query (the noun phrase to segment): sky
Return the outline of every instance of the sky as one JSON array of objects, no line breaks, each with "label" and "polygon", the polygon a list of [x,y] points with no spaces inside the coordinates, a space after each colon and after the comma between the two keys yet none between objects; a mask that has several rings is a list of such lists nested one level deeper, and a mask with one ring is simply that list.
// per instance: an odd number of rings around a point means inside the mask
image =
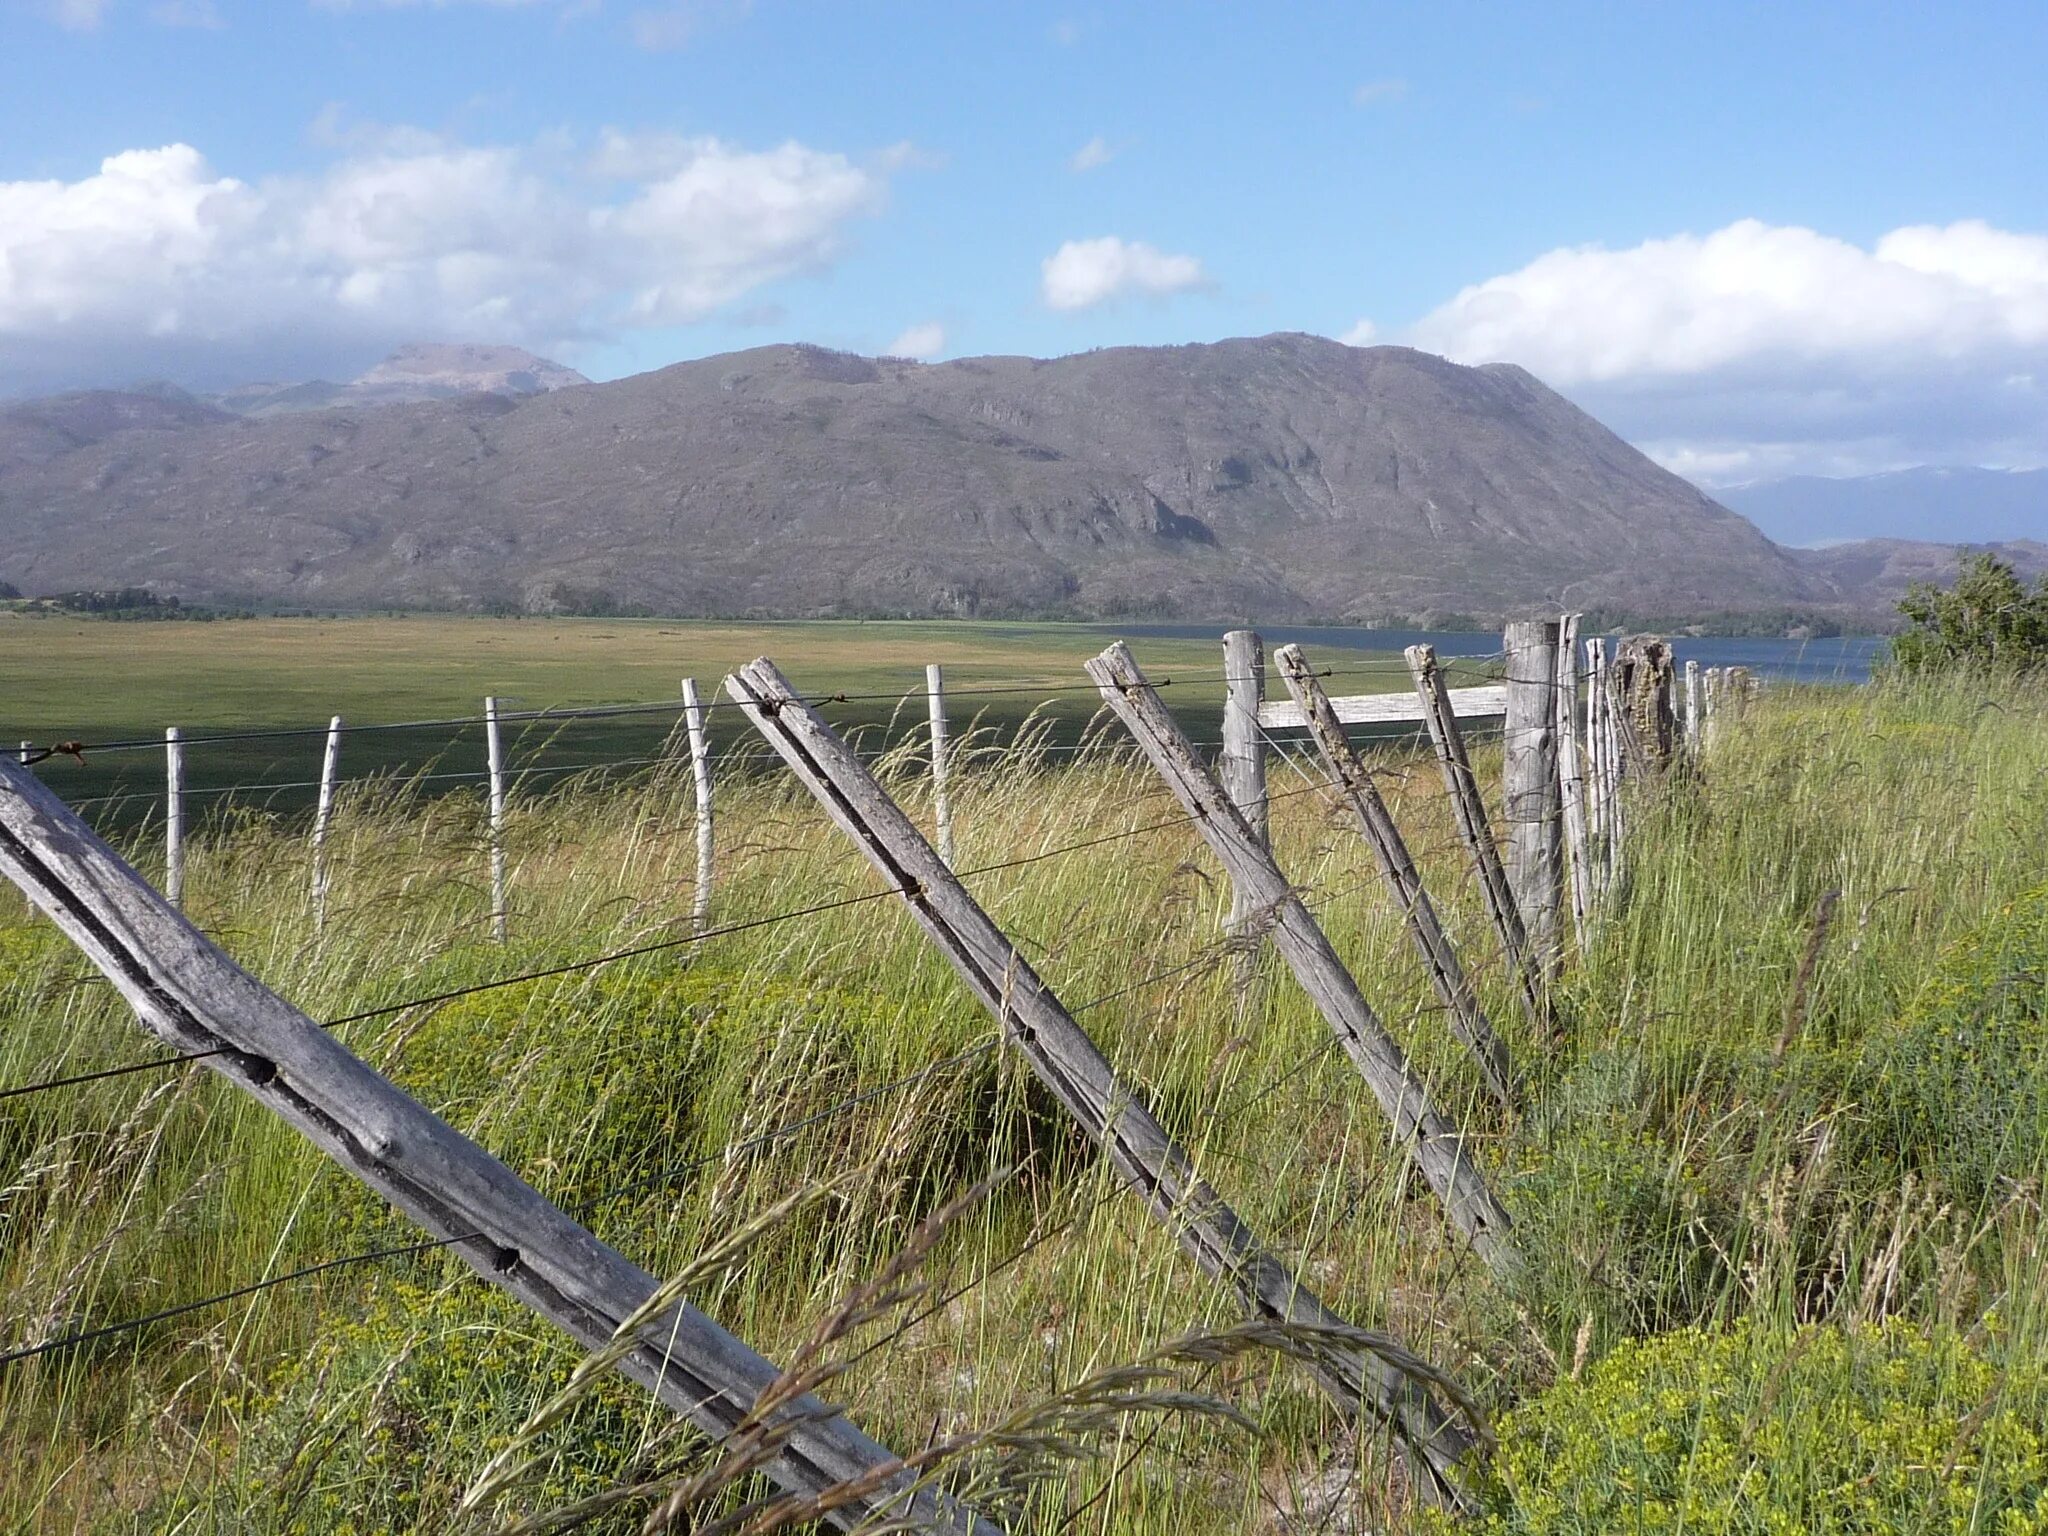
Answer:
[{"label": "sky", "polygon": [[516,342],[603,379],[786,339],[935,360],[1297,331],[1525,366],[1667,465],[1713,486],[1792,473],[1849,474],[1927,463],[2039,467],[2048,450],[2048,5],[1975,0],[1968,6],[1498,3],[1429,5],[828,3],[793,0],[0,0],[0,397],[159,378],[200,390],[260,379],[347,378],[407,340]]}]

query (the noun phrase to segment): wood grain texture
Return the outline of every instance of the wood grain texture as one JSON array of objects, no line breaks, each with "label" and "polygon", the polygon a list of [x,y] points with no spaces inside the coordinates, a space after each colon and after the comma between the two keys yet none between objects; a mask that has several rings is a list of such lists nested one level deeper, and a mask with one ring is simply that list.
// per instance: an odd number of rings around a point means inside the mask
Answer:
[{"label": "wood grain texture", "polygon": [[[726,690],[783,760],[901,898],[930,940],[998,1023],[1004,1037],[1205,1273],[1227,1282],[1254,1316],[1339,1329],[1351,1328],[1302,1285],[1195,1170],[1192,1160],[1158,1122],[1140,1085],[1120,1076],[1051,989],[947,867],[914,824],[825,721],[764,657],[726,679]],[[1364,1410],[1396,1428],[1423,1483],[1447,1499],[1459,1499],[1450,1473],[1471,1442],[1425,1387],[1393,1362],[1414,1357],[1390,1335],[1363,1333],[1367,1348],[1335,1350],[1315,1373],[1322,1386],[1346,1411]]]},{"label": "wood grain texture", "polygon": [[342,716],[331,717],[324,747],[311,840],[312,870],[311,891],[312,909],[316,934],[325,930],[329,877],[325,845],[334,810],[343,727]]},{"label": "wood grain texture", "polygon": [[950,770],[948,724],[944,695],[943,670],[941,664],[933,663],[926,666],[931,771],[937,853],[949,869],[955,865],[954,835],[948,784]]},{"label": "wood grain texture", "polygon": [[1512,1223],[1472,1160],[1463,1133],[1429,1104],[1425,1088],[1269,851],[1261,845],[1205,767],[1125,646],[1119,641],[1086,665],[1105,699],[1192,818],[1195,827],[1235,884],[1245,889],[1262,921],[1269,921],[1272,942],[1364,1078],[1390,1124],[1394,1141],[1406,1149],[1455,1226],[1498,1272],[1519,1267],[1510,1235]]},{"label": "wood grain texture", "polygon": [[1588,939],[1592,910],[1592,890],[1585,796],[1584,756],[1578,725],[1579,674],[1578,636],[1582,615],[1568,612],[1559,621],[1553,701],[1563,839],[1574,933],[1582,947]]},{"label": "wood grain texture", "polygon": [[[339,1039],[251,977],[156,893],[31,773],[0,762],[0,869],[75,942],[125,997],[148,1032],[180,1053],[212,1052],[203,1063],[294,1127],[337,1164],[442,1240],[480,1276],[593,1349],[604,1345],[657,1288],[655,1278],[594,1237],[502,1164],[359,1060]],[[681,1303],[644,1323],[618,1368],[713,1437],[729,1433],[776,1377],[777,1368],[694,1307]],[[894,1464],[892,1453],[808,1397],[787,1410],[796,1425],[769,1474],[792,1492],[815,1493]],[[844,1523],[891,1508],[939,1529],[968,1529],[970,1518],[946,1503],[895,1487],[847,1511]],[[984,1521],[974,1536],[1000,1536]]]},{"label": "wood grain texture", "polygon": [[[1334,697],[1330,700],[1340,724],[1427,722],[1430,706],[1401,692],[1376,694]],[[1507,685],[1480,685],[1448,690],[1446,696],[1454,715],[1459,718],[1491,718],[1506,713],[1508,693]],[[1304,729],[1307,723],[1299,705],[1290,700],[1268,703],[1260,710],[1260,723],[1270,728]]]},{"label": "wood grain texture", "polygon": [[707,726],[707,709],[701,700],[694,677],[684,677],[680,683],[693,780],[694,824],[696,864],[692,898],[692,929],[700,933],[709,925],[714,885],[714,790]]},{"label": "wood grain texture", "polygon": [[172,906],[181,906],[183,901],[185,863],[184,854],[184,805],[185,763],[181,729],[175,726],[166,728],[165,893]]},{"label": "wood grain texture", "polygon": [[1520,621],[1507,625],[1504,634],[1508,682],[1508,703],[1504,728],[1503,812],[1508,836],[1504,868],[1534,959],[1545,975],[1554,970],[1561,955],[1562,836],[1555,708],[1558,632],[1556,621]]},{"label": "wood grain texture", "polygon": [[[1240,629],[1227,632],[1224,637],[1225,702],[1217,769],[1222,786],[1260,843],[1269,845],[1266,742],[1262,720],[1266,680],[1264,640],[1256,631]],[[1227,930],[1234,935],[1243,933],[1250,913],[1242,891],[1234,886]],[[1249,947],[1244,959],[1248,962],[1256,958],[1256,946]]]},{"label": "wood grain texture", "polygon": [[1513,1102],[1514,1092],[1508,1052],[1487,1017],[1435,909],[1398,826],[1367,769],[1352,748],[1302,650],[1288,644],[1277,651],[1275,660],[1291,695],[1304,712],[1331,785],[1350,808],[1380,870],[1385,885],[1446,1014],[1447,1022],[1478,1066],[1489,1089],[1504,1105]]},{"label": "wood grain texture", "polygon": [[504,763],[498,701],[496,697],[487,697],[484,702],[488,780],[488,820],[492,932],[499,944],[507,939],[508,917],[507,867],[504,831],[506,806]]}]

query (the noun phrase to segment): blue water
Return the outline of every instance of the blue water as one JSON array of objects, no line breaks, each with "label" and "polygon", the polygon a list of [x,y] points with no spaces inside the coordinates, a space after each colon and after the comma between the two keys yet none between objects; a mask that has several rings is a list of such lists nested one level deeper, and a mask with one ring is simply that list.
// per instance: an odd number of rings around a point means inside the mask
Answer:
[{"label": "blue water", "polygon": [[[1803,682],[1859,683],[1867,681],[1887,642],[1882,636],[1847,636],[1804,640],[1764,637],[1677,636],[1671,639],[1678,662],[1697,661],[1702,667],[1746,665],[1759,675]],[[1312,655],[1319,647],[1395,652],[1414,644],[1431,644],[1443,658],[1495,656],[1502,647],[1498,631],[1429,631],[1396,629],[1260,625],[1258,630],[1269,646],[1296,642]],[[1220,639],[1229,625],[1152,623],[1101,626],[1105,633],[1169,639]]]}]

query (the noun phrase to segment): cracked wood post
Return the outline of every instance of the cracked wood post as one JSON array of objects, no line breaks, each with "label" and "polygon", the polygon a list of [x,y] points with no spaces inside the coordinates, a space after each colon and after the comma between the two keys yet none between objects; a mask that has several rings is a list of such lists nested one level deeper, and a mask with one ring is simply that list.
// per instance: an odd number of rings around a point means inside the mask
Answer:
[{"label": "cracked wood post", "polygon": [[1123,723],[1193,819],[1194,826],[1270,928],[1271,941],[1325,1019],[1381,1105],[1397,1143],[1405,1147],[1455,1225],[1498,1273],[1519,1267],[1510,1235],[1512,1223],[1470,1158],[1463,1133],[1428,1104],[1424,1088],[1302,900],[1206,769],[1121,641],[1085,664],[1107,704]]},{"label": "cracked wood post", "polygon": [[1328,697],[1298,645],[1284,645],[1274,657],[1290,693],[1306,719],[1332,786],[1348,801],[1446,1014],[1450,1027],[1475,1060],[1491,1092],[1506,1106],[1514,1097],[1508,1053],[1485,1014],[1442,925],[1400,831],[1364,764],[1352,749]]},{"label": "cracked wood post", "polygon": [[[1240,628],[1224,635],[1225,700],[1217,773],[1224,789],[1261,845],[1270,848],[1265,736],[1259,722],[1259,711],[1265,700],[1266,672],[1262,637],[1255,631]],[[1248,922],[1254,916],[1241,889],[1233,882],[1227,931],[1233,939],[1246,940]],[[1239,982],[1249,981],[1261,943],[1253,937],[1240,953]]]},{"label": "cracked wood post", "polygon": [[185,767],[181,728],[173,726],[166,729],[165,895],[173,906],[182,906],[184,879],[184,803]]},{"label": "cracked wood post", "polygon": [[714,874],[713,784],[707,727],[707,707],[701,702],[694,677],[685,677],[681,683],[686,731],[692,766],[696,863],[692,899],[692,930],[700,933],[709,925]]},{"label": "cracked wood post", "polygon": [[[278,1115],[341,1167],[447,1244],[476,1274],[593,1349],[604,1346],[657,1289],[657,1279],[593,1236],[506,1167],[358,1059],[340,1040],[250,976],[155,892],[48,789],[13,763],[0,763],[0,871],[51,917],[121,992],[146,1030],[179,1053],[213,1052],[202,1063]],[[646,1320],[617,1368],[715,1438],[738,1426],[778,1373],[776,1367],[685,1300]],[[893,1454],[808,1396],[786,1410],[795,1428],[768,1473],[787,1490],[810,1495],[891,1466]],[[1000,1530],[926,1493],[913,1506],[926,1525],[998,1536]],[[834,1517],[844,1524],[903,1508],[904,1489],[893,1485]]]},{"label": "cracked wood post", "polygon": [[488,777],[488,822],[490,877],[491,920],[493,937],[499,943],[505,942],[507,935],[506,857],[504,839],[506,800],[498,699],[494,696],[484,700]]},{"label": "cracked wood post", "polygon": [[1574,931],[1582,947],[1588,936],[1592,905],[1583,762],[1578,730],[1578,632],[1582,615],[1573,613],[1560,616],[1554,696],[1554,725],[1557,741],[1561,810]]},{"label": "cracked wood post", "polygon": [[949,764],[948,724],[943,693],[943,673],[941,665],[934,663],[926,666],[932,781],[937,851],[942,861],[950,868],[955,865],[955,848],[948,790]]},{"label": "cracked wood post", "polygon": [[1548,1013],[1541,980],[1531,961],[1527,936],[1508,884],[1483,800],[1433,646],[1421,643],[1404,651],[1423,708],[1425,720],[1443,776],[1459,835],[1466,849],[1485,906],[1499,939],[1519,1001],[1533,1026],[1547,1027]]},{"label": "cracked wood post", "polygon": [[1509,694],[1504,730],[1503,812],[1507,830],[1506,874],[1535,960],[1546,978],[1554,973],[1561,951],[1560,910],[1563,887],[1560,793],[1555,722],[1558,625],[1555,621],[1517,621],[1503,631]]},{"label": "cracked wood post", "polygon": [[[1205,1181],[1152,1113],[1138,1085],[1121,1079],[1088,1035],[853,752],[765,657],[726,678],[725,688],[761,734],[902,899],[934,945],[999,1024],[1002,1034],[1204,1272],[1229,1284],[1255,1317],[1349,1328],[1298,1281]],[[1334,1351],[1312,1373],[1347,1412],[1363,1408],[1395,1429],[1421,1485],[1449,1503],[1464,1503],[1449,1475],[1472,1441],[1425,1387],[1371,1349]],[[1398,1351],[1402,1347],[1383,1334],[1373,1336]]]},{"label": "cracked wood post", "polygon": [[311,841],[312,861],[312,902],[315,934],[324,932],[329,884],[325,845],[334,807],[343,722],[343,718],[338,715],[331,717],[324,748]]}]

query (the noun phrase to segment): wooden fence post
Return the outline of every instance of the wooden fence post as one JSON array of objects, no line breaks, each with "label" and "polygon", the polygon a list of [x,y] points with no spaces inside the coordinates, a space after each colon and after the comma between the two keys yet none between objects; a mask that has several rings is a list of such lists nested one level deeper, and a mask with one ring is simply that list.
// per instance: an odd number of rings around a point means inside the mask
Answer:
[{"label": "wooden fence post", "polygon": [[[593,1236],[498,1161],[362,1062],[336,1037],[254,979],[162,899],[47,788],[13,763],[0,762],[0,871],[50,916],[121,992],[147,1030],[178,1052],[204,1054],[204,1065],[271,1109],[340,1166],[429,1231],[478,1275],[594,1350],[606,1346],[657,1295],[657,1279]],[[775,1366],[683,1299],[632,1323],[633,1345],[616,1367],[714,1437],[730,1434],[779,1375]],[[988,1536],[1002,1533],[929,1492],[911,1496],[890,1452],[808,1394],[782,1411],[791,1425],[788,1441],[767,1472],[792,1492],[816,1494],[857,1479],[878,1478],[877,1488],[832,1518],[843,1526],[886,1515]]]},{"label": "wooden fence post", "polygon": [[180,728],[174,726],[165,729],[166,750],[165,893],[172,906],[182,906],[184,882],[184,787],[185,783],[183,742]]},{"label": "wooden fence post", "polygon": [[1689,658],[1684,664],[1684,697],[1685,705],[1684,738],[1688,758],[1697,761],[1701,748],[1703,718],[1702,673],[1699,661]]},{"label": "wooden fence post", "polygon": [[[1586,658],[1586,683],[1584,707],[1585,744],[1588,775],[1587,797],[1589,834],[1596,844],[1596,857],[1604,861],[1608,813],[1605,738],[1606,669],[1606,643],[1604,637],[1593,637],[1584,642]],[[1604,883],[1604,871],[1596,884]]]},{"label": "wooden fence post", "polygon": [[1433,647],[1425,644],[1408,647],[1404,654],[1410,668],[1446,786],[1460,838],[1466,848],[1483,901],[1497,934],[1522,1005],[1533,1026],[1543,1027],[1549,1018],[1540,977],[1533,962],[1521,917],[1508,886],[1490,822]]},{"label": "wooden fence post", "polygon": [[324,749],[311,842],[312,856],[312,898],[315,933],[324,932],[329,884],[325,845],[334,806],[343,723],[342,716],[331,717]]},{"label": "wooden fence post", "polygon": [[505,786],[498,699],[493,695],[484,700],[488,775],[488,818],[491,891],[491,919],[493,938],[500,943],[506,942],[508,922],[506,875],[506,854],[504,841],[505,803]]},{"label": "wooden fence post", "polygon": [[[1262,636],[1250,629],[1227,631],[1223,639],[1225,696],[1217,770],[1223,788],[1261,846],[1271,847],[1265,738],[1258,716],[1265,699],[1266,668]],[[1233,882],[1227,932],[1234,938],[1243,937],[1251,915],[1243,890]],[[1258,949],[1255,945],[1242,952],[1239,981],[1248,981]]]},{"label": "wooden fence post", "polygon": [[1307,720],[1332,785],[1348,802],[1380,869],[1384,881],[1455,1034],[1475,1060],[1489,1089],[1504,1105],[1513,1102],[1513,1088],[1508,1052],[1487,1018],[1430,899],[1400,831],[1364,764],[1353,750],[1326,695],[1299,646],[1285,644],[1274,657],[1287,687]]},{"label": "wooden fence post", "polygon": [[949,763],[948,725],[943,692],[943,674],[941,664],[927,664],[926,672],[931,752],[931,773],[934,803],[934,817],[939,858],[950,868],[955,865],[955,847],[948,791]]},{"label": "wooden fence post", "polygon": [[1555,726],[1558,626],[1555,621],[1521,621],[1507,625],[1503,635],[1509,692],[1504,734],[1504,809],[1508,842],[1506,872],[1532,950],[1546,976],[1554,971],[1561,953],[1559,914],[1563,889],[1560,787]]},{"label": "wooden fence post", "polygon": [[1317,1300],[1196,1172],[1191,1159],[1158,1123],[1138,1085],[1120,1077],[1087,1034],[857,757],[764,657],[726,678],[726,690],[777,753],[897,892],[933,943],[998,1022],[1004,1036],[1203,1270],[1231,1285],[1254,1316],[1340,1330],[1375,1342],[1362,1349],[1334,1348],[1312,1372],[1342,1410],[1371,1412],[1397,1431],[1420,1487],[1449,1502],[1463,1503],[1449,1474],[1472,1442],[1413,1375],[1392,1362],[1410,1357],[1392,1338],[1356,1331]]},{"label": "wooden fence post", "polygon": [[687,738],[692,763],[696,865],[692,899],[692,930],[702,932],[709,925],[714,875],[713,781],[707,727],[707,708],[701,701],[694,677],[684,677],[681,684]]},{"label": "wooden fence post", "polygon": [[1251,910],[1271,925],[1272,942],[1321,1013],[1377,1099],[1398,1143],[1406,1148],[1454,1224],[1496,1271],[1511,1272],[1519,1266],[1510,1235],[1512,1224],[1472,1160],[1464,1136],[1453,1123],[1429,1105],[1425,1089],[1267,848],[1263,847],[1200,760],[1127,649],[1120,641],[1085,664],[1103,697],[1168,784],[1232,880],[1246,890]]},{"label": "wooden fence post", "polygon": [[1575,934],[1582,946],[1588,935],[1592,906],[1583,760],[1578,727],[1578,633],[1582,616],[1573,612],[1560,617],[1554,697],[1554,728],[1556,732],[1563,833],[1569,869],[1569,885]]}]

